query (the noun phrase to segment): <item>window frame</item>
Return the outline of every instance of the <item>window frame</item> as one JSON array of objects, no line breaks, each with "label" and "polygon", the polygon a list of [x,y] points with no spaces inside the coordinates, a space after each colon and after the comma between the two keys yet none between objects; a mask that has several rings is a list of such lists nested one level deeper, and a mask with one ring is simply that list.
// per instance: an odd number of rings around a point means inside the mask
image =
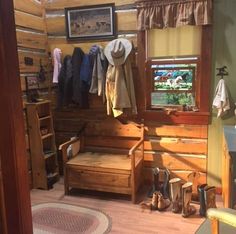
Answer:
[{"label": "window frame", "polygon": [[[199,56],[188,56],[184,57],[178,57],[170,59],[171,58],[149,58],[146,64],[146,69],[147,73],[145,82],[148,83],[146,87],[150,87],[147,90],[149,90],[149,96],[147,91],[147,95],[146,99],[147,101],[146,106],[148,110],[164,109],[168,108],[169,109],[174,109],[181,110],[183,106],[179,105],[174,105],[169,104],[165,105],[153,105],[152,102],[152,98],[151,96],[153,92],[160,93],[194,93],[194,97],[198,96],[197,95],[197,92],[199,88],[198,85],[198,76],[199,76],[198,72],[200,64],[199,63]],[[197,66],[197,70],[194,68],[191,69],[194,71],[194,79],[193,83],[192,90],[160,90],[155,91],[154,89],[153,70],[157,68],[152,68],[153,65],[163,65],[168,64],[172,64],[176,65],[181,64],[196,64]],[[183,67],[173,67],[173,69],[179,70]],[[196,106],[195,104],[196,108],[198,106],[195,100]],[[195,59],[192,58],[194,57]]]},{"label": "window frame", "polygon": [[184,124],[209,124],[210,116],[210,83],[211,77],[212,55],[212,25],[203,25],[202,28],[201,45],[201,49],[199,57],[198,74],[198,79],[195,87],[196,91],[196,97],[195,101],[199,111],[181,111],[168,109],[164,109],[158,110],[150,109],[150,89],[151,91],[150,82],[146,82],[146,77],[150,71],[147,66],[150,61],[147,55],[147,42],[147,31],[139,31],[137,41],[138,39],[138,48],[137,63],[138,67],[139,78],[137,86],[137,92],[140,94],[137,99],[138,105],[139,116],[145,120],[152,121],[157,121],[161,123]]}]

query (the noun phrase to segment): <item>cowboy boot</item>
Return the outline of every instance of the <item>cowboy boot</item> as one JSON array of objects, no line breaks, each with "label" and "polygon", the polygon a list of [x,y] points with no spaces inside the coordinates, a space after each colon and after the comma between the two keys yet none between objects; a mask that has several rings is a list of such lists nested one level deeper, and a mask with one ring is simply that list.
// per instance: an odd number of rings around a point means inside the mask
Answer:
[{"label": "cowboy boot", "polygon": [[169,185],[170,175],[170,171],[167,169],[165,169],[164,172],[165,177],[164,178],[163,186],[161,190],[162,193],[164,198],[167,199],[165,198],[169,198],[170,194],[169,196]]},{"label": "cowboy boot", "polygon": [[192,188],[192,200],[197,201],[199,201],[198,187],[200,186],[199,180],[200,176],[200,173],[195,171],[193,172],[191,172],[188,176],[188,182],[192,182],[193,183]]},{"label": "cowboy boot", "polygon": [[216,208],[216,188],[213,186],[206,186],[204,189],[204,194],[205,202],[206,210],[210,208]]},{"label": "cowboy boot", "polygon": [[156,190],[153,194],[151,204],[151,210],[157,210],[158,208],[158,193]]},{"label": "cowboy boot", "polygon": [[182,215],[183,217],[187,217],[195,213],[196,211],[195,207],[194,207],[190,205],[192,194],[192,182],[189,182],[185,183],[182,187],[182,204],[183,206],[182,211]]},{"label": "cowboy boot", "polygon": [[152,197],[151,198],[153,197],[153,193],[156,191],[160,191],[159,182],[159,173],[160,171],[158,167],[152,169],[153,175],[153,182],[151,190],[148,192],[148,197]]},{"label": "cowboy boot", "polygon": [[205,197],[205,193],[204,189],[207,185],[208,184],[203,184],[198,187],[199,199],[200,205],[199,214],[202,216],[206,216],[206,208]]},{"label": "cowboy boot", "polygon": [[169,207],[171,203],[169,199],[170,198],[164,198],[162,194],[163,193],[158,192],[158,203],[157,207],[159,211],[162,211]]},{"label": "cowboy boot", "polygon": [[181,211],[181,179],[179,178],[174,178],[170,180],[169,179],[170,191],[170,195],[172,203],[172,212],[177,213]]}]

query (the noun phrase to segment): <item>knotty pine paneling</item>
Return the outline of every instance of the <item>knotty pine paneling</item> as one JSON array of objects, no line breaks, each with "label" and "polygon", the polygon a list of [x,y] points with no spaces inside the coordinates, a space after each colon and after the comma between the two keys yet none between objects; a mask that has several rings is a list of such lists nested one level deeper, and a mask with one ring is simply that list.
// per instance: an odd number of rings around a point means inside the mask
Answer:
[{"label": "knotty pine paneling", "polygon": [[36,16],[26,13],[16,10],[15,11],[15,22],[16,26],[19,26],[36,30],[41,31],[45,31],[45,27],[43,18],[41,17]]},{"label": "knotty pine paneling", "polygon": [[144,146],[146,150],[155,151],[161,151],[181,153],[202,154],[207,154],[207,140],[201,139],[178,138],[177,138],[155,137],[157,138],[148,138],[145,142]]},{"label": "knotty pine paneling", "polygon": [[16,30],[17,40],[17,44],[18,46],[27,48],[36,49],[46,50],[47,48],[47,39],[46,34],[41,34],[33,32],[28,31]]},{"label": "knotty pine paneling", "polygon": [[[116,29],[118,33],[121,32],[137,31],[137,15],[136,17],[137,12],[132,10],[133,11],[120,11],[116,12],[117,22],[117,29]],[[66,35],[65,17],[63,16],[57,16],[53,17],[47,17],[46,19],[47,33],[50,35]]]},{"label": "knotty pine paneling", "polygon": [[14,9],[20,11],[24,12],[38,16],[42,16],[42,7],[40,3],[34,0],[14,0]]},{"label": "knotty pine paneling", "polygon": [[22,91],[26,91],[26,85],[25,76],[20,76],[21,88]]},{"label": "knotty pine paneling", "polygon": [[196,138],[207,139],[208,133],[208,129],[207,125],[164,125],[160,125],[153,123],[150,124],[149,123],[146,129],[147,129],[147,135],[150,136],[158,136],[175,137]]},{"label": "knotty pine paneling", "polygon": [[67,7],[72,7],[85,6],[101,4],[115,3],[116,6],[120,6],[124,5],[133,4],[135,3],[135,0],[103,0],[98,2],[97,0],[89,0],[91,1],[85,0],[69,0],[71,1],[65,0],[54,0],[52,1],[47,1],[46,5],[45,6],[46,10],[56,10],[63,9]]},{"label": "knotty pine paneling", "polygon": [[137,11],[135,10],[131,10],[133,11],[119,11],[116,13],[117,17],[117,29],[118,33],[120,32],[133,31],[137,31]]},{"label": "knotty pine paneling", "polygon": [[185,154],[171,153],[161,152],[157,152],[145,151],[144,156],[144,161],[145,159],[144,165],[151,168],[154,167],[167,168],[171,170],[196,170],[202,172],[206,172],[206,156],[204,155]]},{"label": "knotty pine paneling", "polygon": [[[158,151],[165,152],[180,153],[199,154],[203,154],[205,155],[207,150],[207,146],[206,142],[201,142],[201,140],[196,141],[196,140],[192,141],[188,139],[188,141],[184,140],[184,141],[179,140],[179,143],[177,139],[170,139],[162,138],[159,140],[154,142],[149,140],[145,140],[144,145],[144,149],[147,151]],[[94,146],[98,146],[102,147],[104,145],[108,145],[115,148],[117,147],[126,148],[132,147],[135,141],[121,141],[121,140],[110,137],[102,137],[104,129],[103,131],[101,128],[101,136],[87,136],[87,144]],[[115,127],[114,129],[114,133],[116,131]],[[127,127],[127,131],[128,133],[128,129]]]},{"label": "knotty pine paneling", "polygon": [[[47,66],[49,66],[49,59],[46,53],[36,53],[29,51],[18,51],[19,62],[20,68],[20,72],[23,73],[35,73],[39,72],[40,58],[43,66],[44,66],[45,70],[47,70]],[[26,65],[24,59],[25,57],[29,57],[33,59],[33,65]]]}]

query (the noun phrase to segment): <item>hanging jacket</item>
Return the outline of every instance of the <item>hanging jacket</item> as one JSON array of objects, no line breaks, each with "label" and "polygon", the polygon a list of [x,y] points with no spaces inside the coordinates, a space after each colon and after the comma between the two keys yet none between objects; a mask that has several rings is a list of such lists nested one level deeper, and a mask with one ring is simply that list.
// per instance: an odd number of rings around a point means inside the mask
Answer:
[{"label": "hanging jacket", "polygon": [[84,53],[81,48],[75,47],[72,56],[72,60],[73,78],[73,95],[72,99],[74,103],[79,104],[81,104],[81,91],[80,82],[81,84],[80,77],[80,72],[83,59],[84,55]]},{"label": "hanging jacket", "polygon": [[58,77],[60,73],[61,67],[61,49],[57,48],[55,48],[53,52],[53,60],[54,64],[53,77],[53,83],[58,83]]},{"label": "hanging jacket", "polygon": [[80,87],[81,93],[81,102],[80,106],[85,109],[89,108],[89,91],[91,83],[92,73],[93,66],[91,56],[87,54],[85,54],[81,65],[80,74],[80,83],[81,89]]},{"label": "hanging jacket", "polygon": [[137,114],[137,111],[135,95],[133,82],[133,78],[131,64],[128,57],[123,65],[115,66],[109,65],[107,72],[106,83],[106,88],[107,110],[107,114],[110,115],[114,115],[114,117],[117,117],[123,114],[124,112],[133,114]]},{"label": "hanging jacket", "polygon": [[63,61],[63,63],[58,79],[58,106],[60,107],[65,105],[66,106],[71,103],[72,99],[73,90],[72,69],[72,59],[70,55],[66,55]]},{"label": "hanging jacket", "polygon": [[90,51],[90,54],[93,54],[93,68],[91,86],[89,92],[95,94],[96,94],[97,92],[98,96],[103,96],[103,95],[105,92],[105,84],[104,86],[105,80],[105,73],[102,61],[106,60],[105,59],[105,56],[104,56],[102,47],[96,45],[92,47]]}]

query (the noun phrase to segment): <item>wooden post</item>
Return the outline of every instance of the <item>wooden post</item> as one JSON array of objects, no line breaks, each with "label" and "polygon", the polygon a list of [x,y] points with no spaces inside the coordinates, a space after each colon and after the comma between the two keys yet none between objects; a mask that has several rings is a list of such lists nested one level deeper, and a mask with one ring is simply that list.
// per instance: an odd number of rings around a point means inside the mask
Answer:
[{"label": "wooden post", "polygon": [[216,219],[211,219],[211,234],[219,234],[219,221]]},{"label": "wooden post", "polygon": [[25,133],[24,126],[23,114],[22,95],[20,85],[19,65],[17,53],[17,46],[14,15],[13,0],[0,0],[0,62],[1,66],[0,73],[0,91],[1,95],[0,102],[1,111],[0,118],[0,152],[2,189],[1,200],[3,204],[0,206],[5,208],[2,212],[3,220],[3,234],[11,234],[15,233],[20,234],[32,234],[32,220],[30,199],[29,186],[26,151]]}]

